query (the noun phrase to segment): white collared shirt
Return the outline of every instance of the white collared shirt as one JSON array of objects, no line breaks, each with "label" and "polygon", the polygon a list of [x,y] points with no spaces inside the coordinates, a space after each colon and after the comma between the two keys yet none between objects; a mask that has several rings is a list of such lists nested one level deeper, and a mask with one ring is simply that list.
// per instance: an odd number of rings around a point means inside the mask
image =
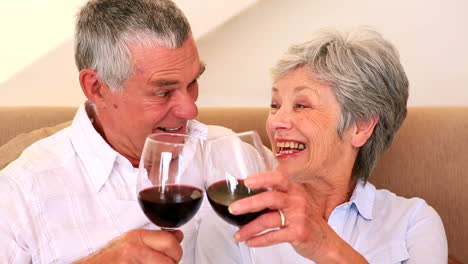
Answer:
[{"label": "white collared shirt", "polygon": [[[365,184],[361,181],[357,184],[350,201],[335,208],[329,218],[328,223],[342,239],[348,243],[371,263],[380,264],[440,264],[447,263],[448,252],[446,238],[443,224],[439,216],[433,208],[426,204],[424,200],[417,198],[407,199],[396,195],[386,190],[378,190],[370,183]],[[238,229],[215,217],[206,217],[201,221],[196,252],[198,264],[210,264],[221,263],[225,264],[238,263],[251,263],[248,248],[242,243],[236,243],[233,239],[233,235]],[[297,264],[316,263],[300,256],[288,242],[272,246],[254,249],[253,254],[256,264]]]},{"label": "white collared shirt", "polygon": [[[159,229],[147,220],[136,200],[136,177],[137,171],[127,159],[110,147],[94,128],[87,114],[84,103],[79,109],[73,121],[72,125],[47,138],[40,140],[25,150],[21,156],[0,172],[0,263],[69,263],[89,255],[98,250],[111,240],[132,229]],[[197,215],[180,229],[184,232],[184,239],[182,243],[184,254],[182,263],[194,263],[194,248],[200,219],[211,209],[205,199]],[[204,125],[196,121],[188,121],[188,134],[204,138],[233,132],[225,128]]]}]

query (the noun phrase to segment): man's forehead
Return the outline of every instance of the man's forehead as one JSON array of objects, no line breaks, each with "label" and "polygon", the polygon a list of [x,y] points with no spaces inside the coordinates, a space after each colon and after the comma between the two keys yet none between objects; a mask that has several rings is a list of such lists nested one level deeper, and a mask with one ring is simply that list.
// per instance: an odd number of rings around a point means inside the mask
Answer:
[{"label": "man's forehead", "polygon": [[175,49],[164,47],[143,46],[135,44],[129,44],[128,46],[130,53],[130,59],[134,69],[135,73],[146,74],[156,71],[162,71],[160,72],[175,70],[182,70],[190,68],[194,75],[198,78],[205,70],[205,64],[200,60],[196,46],[186,43],[187,44]]},{"label": "man's forehead", "polygon": [[[152,85],[161,87],[166,86],[176,85],[180,84],[180,81],[178,79],[174,79],[166,77],[161,76],[161,77],[151,80],[150,82]],[[204,63],[202,62],[201,61],[200,66],[198,72],[191,81],[193,81],[197,79],[202,75],[206,68]]]},{"label": "man's forehead", "polygon": [[194,43],[189,42],[177,48],[169,48],[165,46],[158,46],[141,44],[128,44],[127,47],[130,57],[133,62],[140,61],[152,61],[164,63],[164,62],[173,60],[194,59],[198,59],[198,51]]}]

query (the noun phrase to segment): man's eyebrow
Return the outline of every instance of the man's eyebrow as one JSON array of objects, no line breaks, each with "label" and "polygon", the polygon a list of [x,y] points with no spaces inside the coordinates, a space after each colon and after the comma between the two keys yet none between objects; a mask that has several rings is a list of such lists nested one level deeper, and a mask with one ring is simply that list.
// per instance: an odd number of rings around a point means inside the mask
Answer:
[{"label": "man's eyebrow", "polygon": [[[152,80],[150,83],[151,85],[159,87],[170,86],[179,84],[179,82],[178,80],[166,79],[155,79],[157,80]],[[205,64],[203,63],[202,63],[197,74],[195,79],[193,80],[196,80],[202,75],[206,68]]]},{"label": "man's eyebrow", "polygon": [[203,62],[201,62],[201,63],[198,74],[197,75],[195,79],[197,79],[205,72],[206,68],[206,64]]},{"label": "man's eyebrow", "polygon": [[179,84],[179,82],[178,80],[164,79],[158,79],[151,81],[151,85],[152,85],[160,87],[169,86]]}]

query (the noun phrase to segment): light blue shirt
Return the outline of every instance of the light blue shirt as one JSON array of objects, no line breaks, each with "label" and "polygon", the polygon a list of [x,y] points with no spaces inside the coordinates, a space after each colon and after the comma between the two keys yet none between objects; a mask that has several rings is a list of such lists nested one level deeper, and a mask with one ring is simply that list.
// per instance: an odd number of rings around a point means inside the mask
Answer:
[{"label": "light blue shirt", "polygon": [[[438,264],[447,263],[448,252],[446,237],[443,224],[437,212],[423,200],[419,198],[413,198],[409,199],[397,196],[387,190],[378,190],[370,183],[358,182],[349,202],[342,204],[333,210],[329,218],[328,223],[340,236],[371,263],[382,264],[394,264],[399,263],[410,264]],[[250,263],[248,248],[243,244],[236,243],[232,237],[237,228],[224,222],[213,213],[203,218],[200,227],[196,254],[198,263],[202,264],[217,263]],[[254,249],[255,264],[295,263],[293,264],[316,263],[299,256],[288,242],[273,246]]]}]

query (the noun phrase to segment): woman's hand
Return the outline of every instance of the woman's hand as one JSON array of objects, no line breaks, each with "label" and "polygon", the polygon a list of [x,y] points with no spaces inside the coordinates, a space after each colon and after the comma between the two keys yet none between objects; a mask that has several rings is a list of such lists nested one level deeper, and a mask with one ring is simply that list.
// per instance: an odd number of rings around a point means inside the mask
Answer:
[{"label": "woman's hand", "polygon": [[[245,184],[251,189],[271,189],[275,191],[268,191],[234,202],[229,208],[230,212],[236,215],[260,211],[267,208],[273,211],[264,214],[241,228],[234,237],[238,242],[245,241],[249,247],[262,247],[286,242],[290,243],[299,254],[318,263],[368,263],[364,258],[336,234],[320,214],[320,211],[313,199],[311,194],[307,192],[308,184],[298,184],[291,181],[279,171],[254,174],[245,180]],[[281,227],[281,216],[278,210],[283,212],[285,224]],[[269,231],[259,235],[258,234],[267,230]]]}]

